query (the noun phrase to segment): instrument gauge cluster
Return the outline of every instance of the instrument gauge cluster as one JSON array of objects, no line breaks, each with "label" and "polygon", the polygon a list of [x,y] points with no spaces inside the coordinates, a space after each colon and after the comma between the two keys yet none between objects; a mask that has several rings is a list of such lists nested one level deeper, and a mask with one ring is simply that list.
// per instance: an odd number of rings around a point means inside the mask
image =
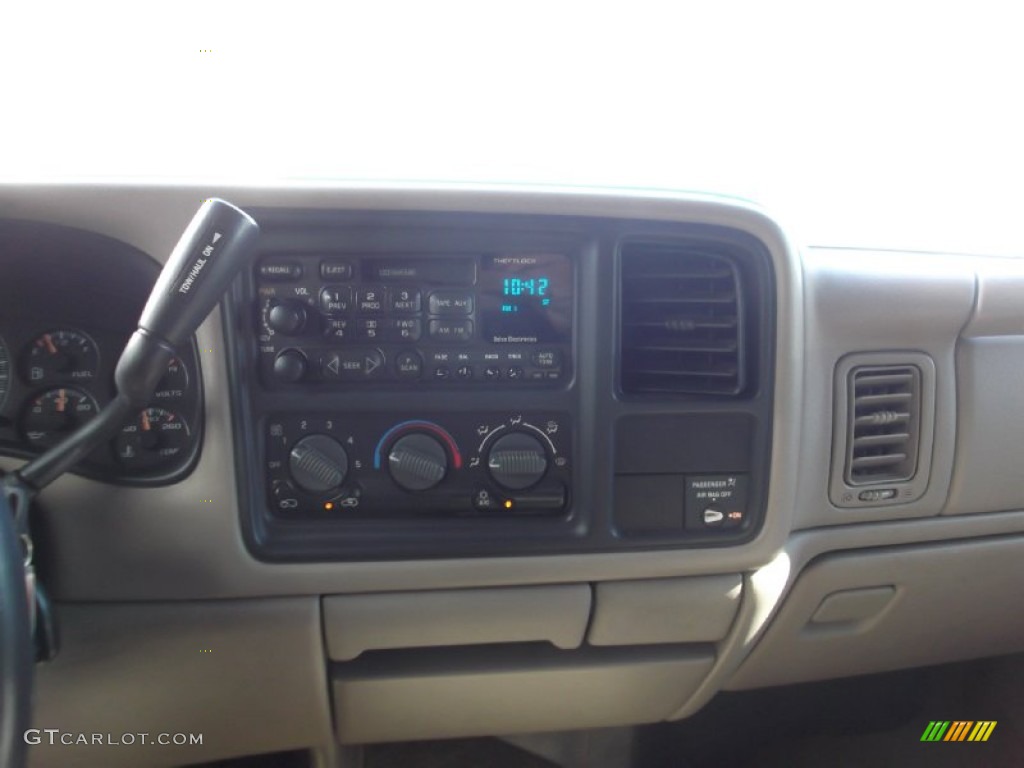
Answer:
[{"label": "instrument gauge cluster", "polygon": [[[0,283],[0,455],[29,458],[49,449],[96,416],[115,395],[114,370],[159,272],[159,264],[129,246],[95,234],[65,228],[0,220],[0,257],[4,263],[5,280]],[[74,472],[112,483],[132,485],[161,485],[179,480],[196,464],[202,435],[202,396],[198,349],[194,339],[180,347],[146,407],[133,415],[107,444],[90,454]]]}]

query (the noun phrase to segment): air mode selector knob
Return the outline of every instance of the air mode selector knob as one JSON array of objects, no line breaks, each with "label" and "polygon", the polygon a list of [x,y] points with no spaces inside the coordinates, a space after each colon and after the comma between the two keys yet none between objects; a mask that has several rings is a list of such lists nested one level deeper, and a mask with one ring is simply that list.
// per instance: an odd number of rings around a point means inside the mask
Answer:
[{"label": "air mode selector knob", "polygon": [[267,315],[267,325],[276,332],[288,336],[301,334],[305,327],[308,318],[306,306],[299,301],[287,300],[272,304]]},{"label": "air mode selector knob", "polygon": [[395,483],[404,489],[411,491],[424,491],[434,487],[443,479],[448,467],[448,458],[444,447],[434,437],[421,433],[413,433],[403,437],[396,441],[389,452],[388,461],[390,473]]},{"label": "air mode selector knob", "polygon": [[289,467],[292,478],[297,485],[308,492],[315,493],[323,493],[339,487],[344,481],[348,471],[348,458],[345,449],[335,440],[324,435],[310,435],[299,440],[292,449],[289,456]]},{"label": "air mode selector knob", "polygon": [[517,432],[503,436],[491,447],[488,458],[488,470],[495,481],[508,490],[522,490],[534,485],[541,480],[546,472],[548,464],[547,453],[538,439],[526,433]]}]

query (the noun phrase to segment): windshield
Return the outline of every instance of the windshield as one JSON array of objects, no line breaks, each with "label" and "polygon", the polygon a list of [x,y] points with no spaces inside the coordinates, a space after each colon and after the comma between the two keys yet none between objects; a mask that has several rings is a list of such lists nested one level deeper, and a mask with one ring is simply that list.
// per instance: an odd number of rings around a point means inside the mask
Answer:
[{"label": "windshield", "polygon": [[697,12],[666,3],[371,3],[325,10],[320,3],[287,2],[268,12],[255,3],[186,1],[165,6],[131,3],[25,3],[7,11],[1,51],[6,106],[0,149],[0,180],[115,178],[257,182],[352,179],[611,186],[707,191],[752,198],[777,213],[802,241],[821,244],[1020,254],[1024,251],[1018,223],[1022,206],[1024,112],[1019,105],[1024,58],[1011,8],[970,4],[863,2],[838,8],[824,3],[703,3]]}]

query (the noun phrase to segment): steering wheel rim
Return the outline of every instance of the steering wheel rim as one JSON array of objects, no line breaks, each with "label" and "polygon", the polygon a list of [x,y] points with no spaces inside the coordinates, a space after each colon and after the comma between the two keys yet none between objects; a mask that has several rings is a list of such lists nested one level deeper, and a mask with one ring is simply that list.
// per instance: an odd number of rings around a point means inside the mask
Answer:
[{"label": "steering wheel rim", "polygon": [[28,607],[26,596],[23,560],[20,543],[15,530],[11,506],[5,492],[0,494],[0,766],[7,768],[23,768],[27,750],[24,734],[29,725],[33,660]]}]

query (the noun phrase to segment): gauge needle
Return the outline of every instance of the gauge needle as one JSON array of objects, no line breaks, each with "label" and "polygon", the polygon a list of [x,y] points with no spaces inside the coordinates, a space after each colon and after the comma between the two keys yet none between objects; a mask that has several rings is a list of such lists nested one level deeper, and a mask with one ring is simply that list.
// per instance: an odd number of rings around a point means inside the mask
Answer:
[{"label": "gauge needle", "polygon": [[56,408],[58,413],[64,413],[67,402],[66,390],[62,389],[59,392],[59,397],[55,400]]},{"label": "gauge needle", "polygon": [[143,431],[150,431],[151,427],[150,418],[149,420],[148,412],[144,410],[141,415],[141,419],[142,427]]},{"label": "gauge needle", "polygon": [[52,340],[50,334],[44,334],[43,338],[45,345],[47,349],[50,354],[57,354],[58,351]]}]

